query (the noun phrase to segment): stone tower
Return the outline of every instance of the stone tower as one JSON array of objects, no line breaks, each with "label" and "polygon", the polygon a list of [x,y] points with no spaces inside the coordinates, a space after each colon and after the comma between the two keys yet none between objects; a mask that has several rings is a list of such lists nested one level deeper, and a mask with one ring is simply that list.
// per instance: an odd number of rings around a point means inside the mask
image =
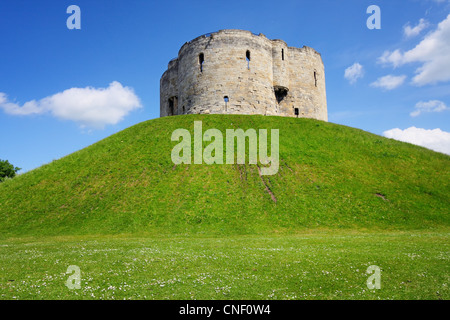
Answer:
[{"label": "stone tower", "polygon": [[327,110],[324,67],[320,54],[313,49],[305,46],[303,48],[289,47],[283,40],[270,40],[262,34],[257,35],[245,30],[221,30],[214,33],[206,34],[184,44],[179,51],[178,57],[170,61],[160,81],[160,116],[207,113],[216,114],[255,114],[313,118],[327,121]]}]

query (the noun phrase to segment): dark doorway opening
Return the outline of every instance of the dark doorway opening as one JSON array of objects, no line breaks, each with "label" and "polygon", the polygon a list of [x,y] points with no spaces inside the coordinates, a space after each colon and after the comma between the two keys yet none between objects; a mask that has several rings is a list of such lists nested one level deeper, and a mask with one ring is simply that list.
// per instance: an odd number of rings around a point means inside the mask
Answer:
[{"label": "dark doorway opening", "polygon": [[176,114],[178,100],[176,96],[175,96],[168,98],[168,116],[171,116]]}]

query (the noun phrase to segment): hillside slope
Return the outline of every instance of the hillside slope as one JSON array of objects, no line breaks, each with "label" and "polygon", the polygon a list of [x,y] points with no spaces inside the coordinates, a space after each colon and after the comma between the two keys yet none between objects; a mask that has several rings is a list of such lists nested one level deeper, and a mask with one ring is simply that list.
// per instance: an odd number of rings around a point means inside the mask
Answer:
[{"label": "hillside slope", "polygon": [[[450,157],[413,145],[391,140],[356,129],[315,120],[275,117],[224,115],[188,115],[156,119],[141,123],[117,133],[84,149],[0,184],[0,236],[136,233],[157,234],[257,234],[301,231],[307,228],[419,229],[448,227],[450,223]],[[217,128],[225,134],[225,129],[280,129],[280,169],[274,176],[259,176],[257,165],[174,165],[171,160],[171,150],[177,143],[170,140],[173,130],[186,127],[192,134],[194,120],[203,120],[203,131],[209,128]]]}]

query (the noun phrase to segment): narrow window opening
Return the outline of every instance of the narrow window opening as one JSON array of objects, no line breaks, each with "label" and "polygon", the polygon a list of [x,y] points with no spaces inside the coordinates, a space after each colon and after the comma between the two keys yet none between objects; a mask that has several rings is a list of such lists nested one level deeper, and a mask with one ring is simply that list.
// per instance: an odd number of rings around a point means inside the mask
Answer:
[{"label": "narrow window opening", "polygon": [[248,50],[247,49],[246,54],[247,68],[250,69],[250,64],[249,66],[251,58],[250,57],[250,51]]},{"label": "narrow window opening", "polygon": [[314,72],[314,77],[315,87],[317,87],[317,74],[315,70]]},{"label": "narrow window opening", "polygon": [[224,96],[225,107],[225,111],[227,111],[227,104],[229,101],[229,100],[228,96]]},{"label": "narrow window opening", "polygon": [[199,62],[200,68],[200,72],[203,72],[204,56],[203,52],[202,54],[201,52],[199,55]]},{"label": "narrow window opening", "polygon": [[281,50],[282,59],[284,62],[284,49]]},{"label": "narrow window opening", "polygon": [[298,118],[299,114],[299,108],[294,108],[294,113],[297,118]]},{"label": "narrow window opening", "polygon": [[185,114],[185,106],[183,106],[182,109],[182,113]]}]

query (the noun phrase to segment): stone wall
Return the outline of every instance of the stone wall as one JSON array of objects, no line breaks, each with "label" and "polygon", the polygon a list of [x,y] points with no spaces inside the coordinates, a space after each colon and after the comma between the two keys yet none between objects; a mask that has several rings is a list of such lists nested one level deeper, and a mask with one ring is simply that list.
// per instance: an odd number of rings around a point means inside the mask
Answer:
[{"label": "stone wall", "polygon": [[169,62],[168,68],[161,78],[160,85],[160,115],[164,116],[193,113],[205,113],[254,114],[308,117],[327,121],[327,112],[324,67],[320,54],[310,47],[297,48],[289,47],[283,40],[269,40],[262,34],[256,35],[248,31],[238,30],[220,30],[222,31],[201,36],[182,45],[177,58]]}]

